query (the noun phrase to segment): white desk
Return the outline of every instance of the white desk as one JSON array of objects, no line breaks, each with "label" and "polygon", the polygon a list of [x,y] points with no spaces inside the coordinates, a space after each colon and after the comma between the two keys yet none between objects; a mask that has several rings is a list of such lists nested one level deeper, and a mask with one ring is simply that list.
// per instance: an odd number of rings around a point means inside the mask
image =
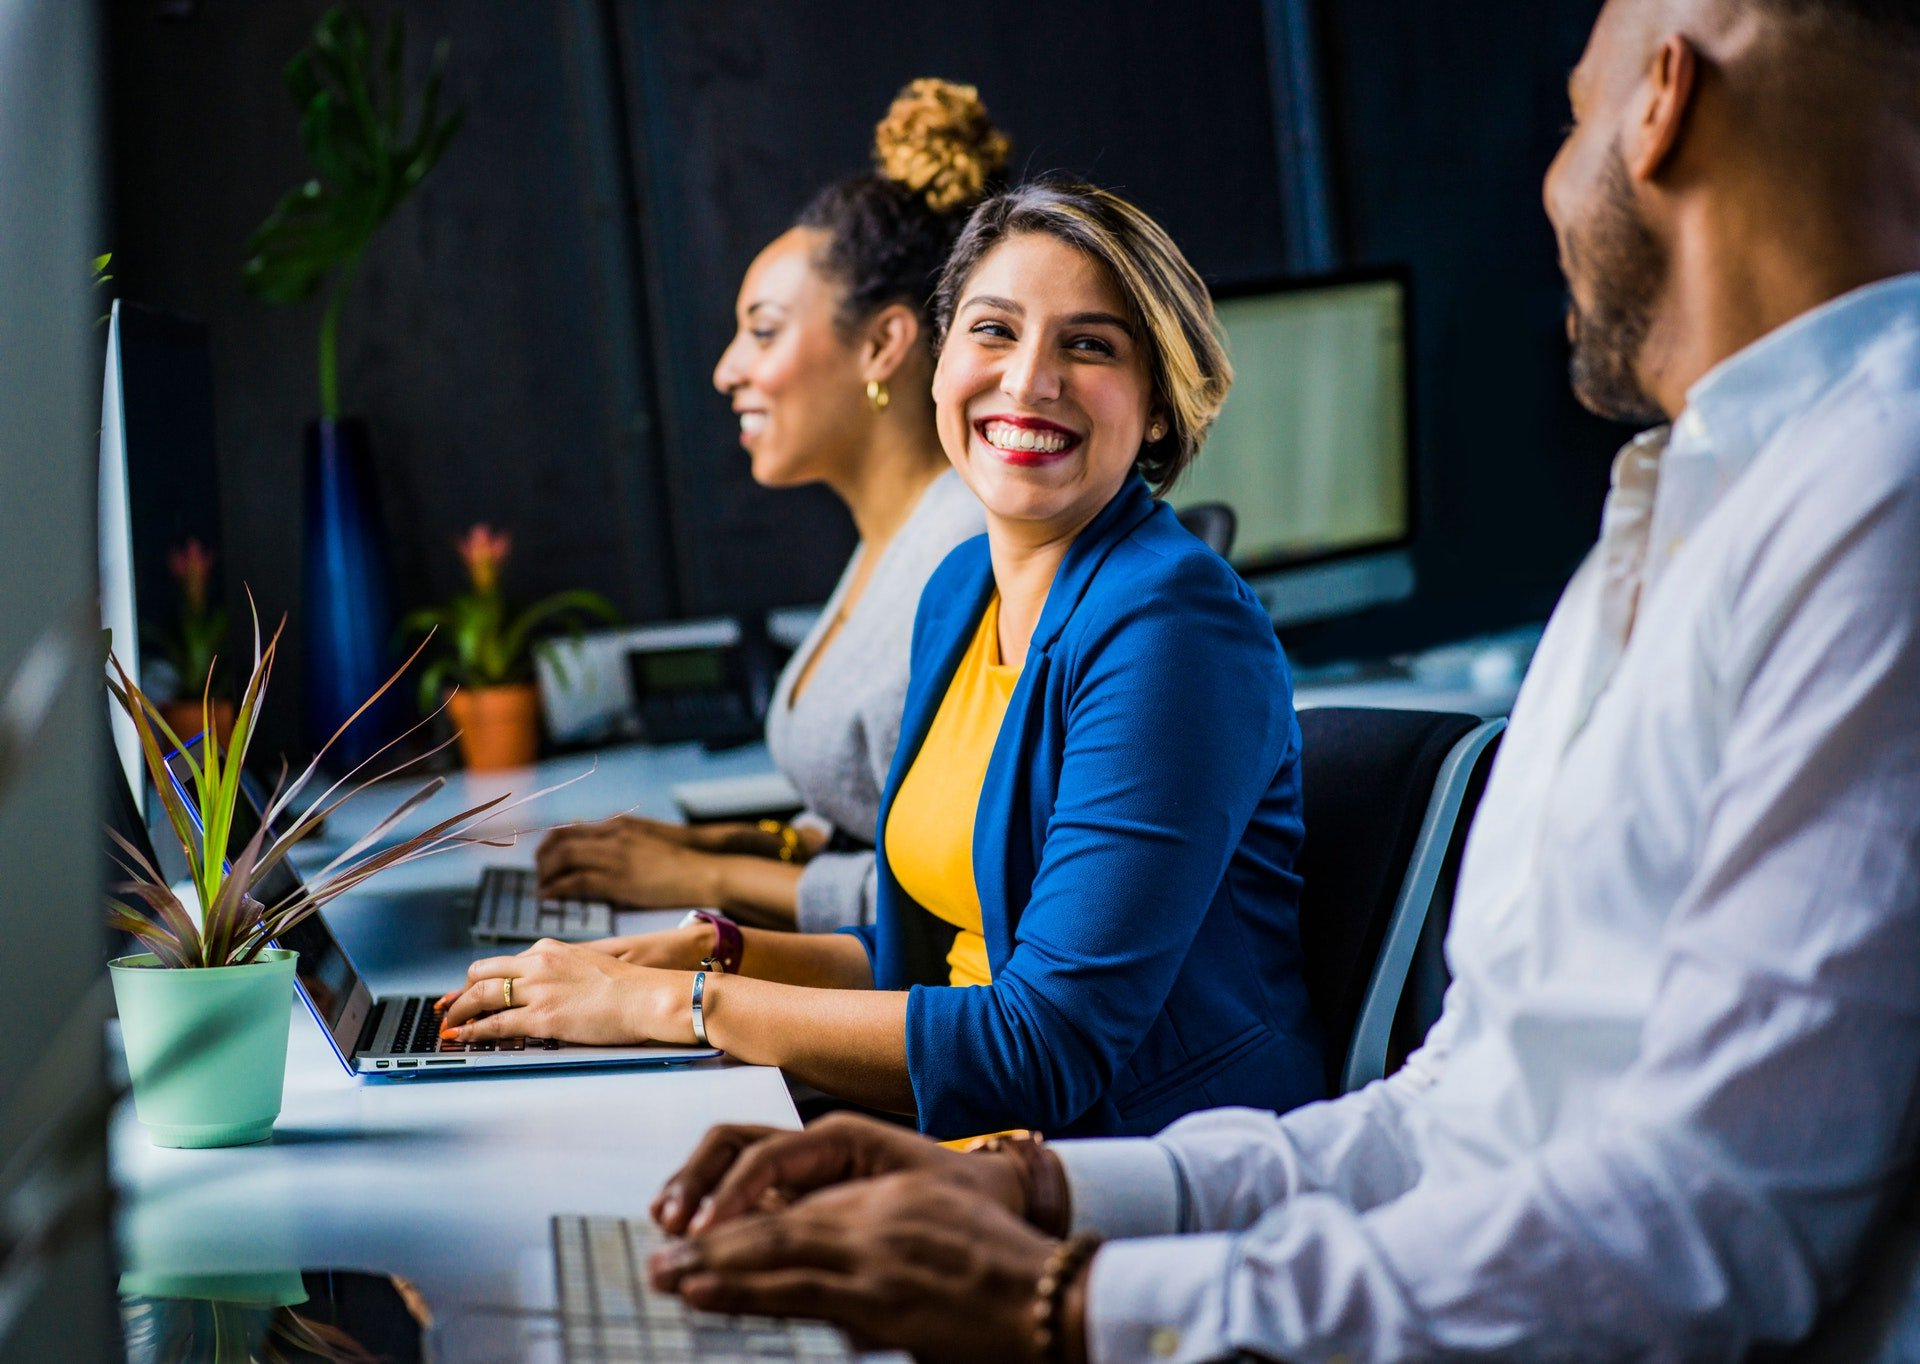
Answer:
[{"label": "white desk", "polygon": [[[362,1082],[347,1076],[303,1005],[295,1005],[282,1112],[271,1144],[220,1150],[167,1150],[151,1146],[127,1103],[116,1114],[110,1139],[124,1270],[212,1275],[329,1267],[397,1274],[414,1281],[437,1311],[462,1303],[549,1307],[554,1290],[548,1252],[548,1218],[555,1212],[643,1213],[654,1192],[712,1123],[798,1124],[779,1072],[717,1060],[664,1070],[548,1073],[391,1082]],[[377,994],[437,990],[457,982],[476,951],[467,941],[465,892],[489,861],[531,863],[536,836],[511,849],[464,850],[399,869],[327,915]],[[687,746],[655,751],[632,749],[603,755],[596,773],[526,812],[519,824],[551,823],[624,809],[670,818],[669,785],[677,781],[766,770],[769,761],[758,747],[710,757]],[[415,816],[420,827],[500,790],[528,791],[592,766],[576,757],[504,777],[460,777]],[[309,868],[374,824],[403,791],[377,788],[335,819],[324,845],[303,850],[300,862]]]}]

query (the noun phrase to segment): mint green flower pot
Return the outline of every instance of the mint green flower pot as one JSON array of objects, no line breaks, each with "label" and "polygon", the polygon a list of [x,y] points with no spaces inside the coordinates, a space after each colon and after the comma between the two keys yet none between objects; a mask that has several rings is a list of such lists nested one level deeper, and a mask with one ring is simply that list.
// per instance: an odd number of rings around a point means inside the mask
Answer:
[{"label": "mint green flower pot", "polygon": [[110,969],[138,1117],[156,1146],[197,1148],[248,1144],[268,1140],[282,1103],[296,953],[282,949],[266,949],[255,962],[242,966],[200,969],[165,969],[148,953],[111,961]]}]

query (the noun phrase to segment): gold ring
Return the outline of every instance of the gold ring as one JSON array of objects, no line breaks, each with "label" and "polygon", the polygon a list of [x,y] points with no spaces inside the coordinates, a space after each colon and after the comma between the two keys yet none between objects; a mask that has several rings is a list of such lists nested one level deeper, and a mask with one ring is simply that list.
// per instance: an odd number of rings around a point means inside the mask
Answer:
[{"label": "gold ring", "polygon": [[508,977],[503,979],[503,989],[504,1007],[510,1009],[514,1007],[513,992],[514,978]]}]

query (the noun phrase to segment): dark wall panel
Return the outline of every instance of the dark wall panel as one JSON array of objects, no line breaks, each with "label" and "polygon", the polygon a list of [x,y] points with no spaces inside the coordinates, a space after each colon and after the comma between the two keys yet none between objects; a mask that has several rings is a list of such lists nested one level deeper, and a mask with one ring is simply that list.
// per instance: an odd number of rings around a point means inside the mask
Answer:
[{"label": "dark wall panel", "polygon": [[[620,191],[584,132],[618,123],[585,78],[605,51],[591,7],[414,0],[404,6],[416,69],[439,36],[452,40],[446,94],[466,107],[466,124],[437,169],[374,242],[343,318],[342,403],[369,420],[403,605],[453,591],[462,572],[451,542],[468,523],[487,519],[517,537],[509,585],[526,596],[565,587],[597,587],[636,619],[669,614],[675,607],[649,425],[631,351],[635,298],[607,225],[621,222]],[[188,7],[124,0],[109,7],[117,287],[127,296],[207,319],[213,339],[229,584],[250,583],[267,611],[298,607],[301,429],[318,408],[315,346],[322,301],[276,308],[244,296],[238,283],[245,239],[282,193],[309,173],[280,71],[326,7],[320,0],[205,0]],[[283,723],[299,713],[287,694],[272,712]],[[298,676],[297,655],[283,666],[284,692]]]},{"label": "dark wall panel", "polygon": [[[709,386],[744,266],[823,183],[866,168],[871,127],[901,84],[923,73],[974,81],[1015,143],[1015,175],[1068,169],[1122,190],[1162,219],[1209,278],[1226,284],[1281,273],[1287,258],[1265,17],[1276,0],[1219,0],[1197,7],[1124,0],[1092,10],[984,0],[965,9],[863,0],[582,0],[491,4],[414,0],[405,7],[419,60],[434,36],[453,40],[448,90],[470,117],[444,163],[376,244],[345,316],[343,385],[350,406],[370,417],[405,599],[447,593],[459,574],[448,541],[472,519],[505,522],[519,537],[513,582],[525,593],[583,584],[607,590],[634,618],[822,599],[853,540],[846,515],[824,491],[769,493],[752,485],[725,403]],[[1319,0],[1315,17],[1342,264],[1406,262],[1415,277],[1422,532],[1416,602],[1288,637],[1303,655],[1395,650],[1541,615],[1593,533],[1615,430],[1582,415],[1567,394],[1559,280],[1537,190],[1564,113],[1561,86],[1593,16],[1591,0],[1489,0],[1469,8],[1399,0]],[[320,304],[273,309],[242,296],[237,277],[246,235],[306,167],[279,72],[324,8],[320,0],[111,0],[109,22],[116,271],[125,295],[205,317],[213,327],[230,585],[250,581],[269,610],[298,604],[299,429],[315,408],[314,343]]]},{"label": "dark wall panel", "polygon": [[688,526],[686,576],[694,606],[721,607],[821,598],[852,543],[846,517],[829,498],[767,493],[753,486],[725,404],[710,388],[709,372],[729,336],[736,285],[752,257],[826,182],[867,169],[872,129],[898,88],[916,76],[936,75],[977,84],[995,119],[1013,138],[1016,177],[1050,169],[1080,173],[1129,195],[1162,220],[1205,275],[1226,281],[1279,272],[1284,256],[1261,4],[1254,0],[1175,6],[1156,0],[1117,0],[1097,8],[1035,5],[1028,0],[981,0],[965,9],[869,0],[615,0],[644,208],[678,512]]},{"label": "dark wall panel", "polygon": [[1289,643],[1312,655],[1407,648],[1545,616],[1579,556],[1596,536],[1608,458],[1627,433],[1582,412],[1567,387],[1564,292],[1539,188],[1567,116],[1564,87],[1598,7],[1589,0],[1487,0],[1465,7],[1410,0],[1323,0],[1318,15],[1340,219],[1349,263],[1407,262],[1414,278],[1421,530],[1416,555],[1421,584],[1414,602],[1349,622],[1289,634]]}]

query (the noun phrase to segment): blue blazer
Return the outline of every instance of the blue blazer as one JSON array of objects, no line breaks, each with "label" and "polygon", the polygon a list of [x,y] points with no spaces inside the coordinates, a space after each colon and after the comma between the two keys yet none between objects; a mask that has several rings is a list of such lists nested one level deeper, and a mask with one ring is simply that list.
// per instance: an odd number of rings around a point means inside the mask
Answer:
[{"label": "blue blazer", "polygon": [[853,931],[867,943],[877,989],[907,990],[906,1055],[921,1130],[947,1138],[1027,1126],[1057,1135],[1150,1134],[1186,1112],[1231,1104],[1285,1110],[1324,1095],[1323,1059],[1301,972],[1295,861],[1302,840],[1300,742],[1288,670],[1269,618],[1243,582],[1134,477],[1071,546],[1051,587],[985,774],[972,841],[992,987],[951,988],[945,959],[956,931],[907,897],[887,865],[884,832],[891,807],[995,588],[985,536],[959,545],[930,579],[917,610],[902,731],[880,806],[876,923]]}]

